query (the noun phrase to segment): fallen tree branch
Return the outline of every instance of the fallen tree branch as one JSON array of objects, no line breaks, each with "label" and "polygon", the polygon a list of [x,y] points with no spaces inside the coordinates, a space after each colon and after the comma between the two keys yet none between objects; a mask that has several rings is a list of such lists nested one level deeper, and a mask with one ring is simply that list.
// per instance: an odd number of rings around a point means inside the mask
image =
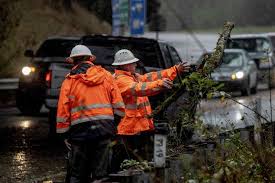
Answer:
[{"label": "fallen tree branch", "polygon": [[[209,56],[206,55],[202,60],[202,64],[198,67],[196,72],[191,74],[191,75],[184,79],[186,81],[182,81],[179,87],[160,105],[156,107],[156,108],[153,112],[151,117],[155,119],[163,119],[165,118],[164,113],[167,108],[181,96],[182,96],[185,91],[186,93],[186,85],[187,85],[191,86],[191,90],[189,87],[188,95],[186,96],[187,106],[182,106],[185,108],[190,112],[193,113],[196,109],[196,107],[198,103],[201,98],[201,93],[199,92],[206,92],[204,91],[200,91],[197,89],[192,90],[192,85],[195,85],[198,80],[201,79],[208,77],[211,72],[221,64],[221,62],[226,44],[229,38],[230,38],[230,34],[234,26],[235,25],[231,22],[226,22],[224,25],[222,33],[221,33],[216,46],[213,53]],[[191,115],[188,116],[192,116],[192,113]]]}]

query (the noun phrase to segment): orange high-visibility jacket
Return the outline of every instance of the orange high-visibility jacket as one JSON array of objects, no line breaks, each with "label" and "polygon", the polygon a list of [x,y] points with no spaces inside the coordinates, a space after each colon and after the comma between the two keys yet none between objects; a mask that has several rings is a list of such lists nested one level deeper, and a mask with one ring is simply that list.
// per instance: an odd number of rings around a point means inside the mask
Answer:
[{"label": "orange high-visibility jacket", "polygon": [[147,96],[151,96],[159,93],[163,86],[163,81],[160,79],[167,78],[171,80],[174,80],[177,74],[176,65],[168,69],[156,72],[152,72],[142,75],[136,74],[134,75],[129,72],[120,70],[115,70],[115,74],[114,74],[117,85],[121,92],[125,106],[125,116],[121,120],[118,126],[118,134],[123,135],[132,135],[137,134],[143,131],[152,130],[154,129],[153,120],[147,116],[152,114],[152,110]]},{"label": "orange high-visibility jacket", "polygon": [[72,75],[68,74],[62,84],[60,95],[58,103],[57,118],[57,133],[64,133],[68,131],[71,126],[82,123],[89,122],[97,120],[106,121],[114,120],[114,113],[120,116],[124,116],[125,108],[120,92],[116,84],[112,75],[107,71],[100,66],[92,65],[85,74],[80,74]]}]

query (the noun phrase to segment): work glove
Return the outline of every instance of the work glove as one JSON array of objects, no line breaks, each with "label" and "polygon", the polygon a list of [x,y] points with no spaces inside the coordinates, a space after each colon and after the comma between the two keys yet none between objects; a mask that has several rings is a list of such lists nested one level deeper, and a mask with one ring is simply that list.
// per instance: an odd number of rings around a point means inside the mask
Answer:
[{"label": "work glove", "polygon": [[184,72],[188,72],[190,69],[190,65],[186,62],[182,61],[182,62],[176,65],[176,67],[178,71],[178,72],[183,73]]},{"label": "work glove", "polygon": [[173,82],[169,79],[165,78],[161,80],[163,81],[163,87],[169,89],[171,89],[173,86]]}]

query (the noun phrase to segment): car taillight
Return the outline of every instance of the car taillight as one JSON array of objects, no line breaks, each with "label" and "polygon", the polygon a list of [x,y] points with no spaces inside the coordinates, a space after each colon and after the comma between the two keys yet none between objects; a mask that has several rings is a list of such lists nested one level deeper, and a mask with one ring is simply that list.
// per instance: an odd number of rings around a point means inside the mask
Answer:
[{"label": "car taillight", "polygon": [[51,87],[52,71],[48,71],[46,74],[45,79],[47,87]]}]

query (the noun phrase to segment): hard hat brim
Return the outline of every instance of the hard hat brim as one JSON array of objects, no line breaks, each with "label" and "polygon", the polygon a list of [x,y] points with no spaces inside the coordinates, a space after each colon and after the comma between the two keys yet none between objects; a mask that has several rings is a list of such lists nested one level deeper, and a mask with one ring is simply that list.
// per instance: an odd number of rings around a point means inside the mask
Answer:
[{"label": "hard hat brim", "polygon": [[[67,63],[73,64],[74,62],[73,58],[75,57],[67,57],[65,60]],[[96,60],[96,56],[92,55],[83,55],[86,56],[90,56],[91,57],[90,61],[93,62]],[[81,56],[83,56],[82,54]],[[74,56],[76,57],[78,56]]]},{"label": "hard hat brim", "polygon": [[120,63],[115,62],[111,64],[114,66],[124,65],[137,62],[140,60],[137,58],[135,58],[130,60]]},{"label": "hard hat brim", "polygon": [[70,58],[72,58],[80,56],[95,56],[91,54],[73,54],[75,55],[71,55]]}]

